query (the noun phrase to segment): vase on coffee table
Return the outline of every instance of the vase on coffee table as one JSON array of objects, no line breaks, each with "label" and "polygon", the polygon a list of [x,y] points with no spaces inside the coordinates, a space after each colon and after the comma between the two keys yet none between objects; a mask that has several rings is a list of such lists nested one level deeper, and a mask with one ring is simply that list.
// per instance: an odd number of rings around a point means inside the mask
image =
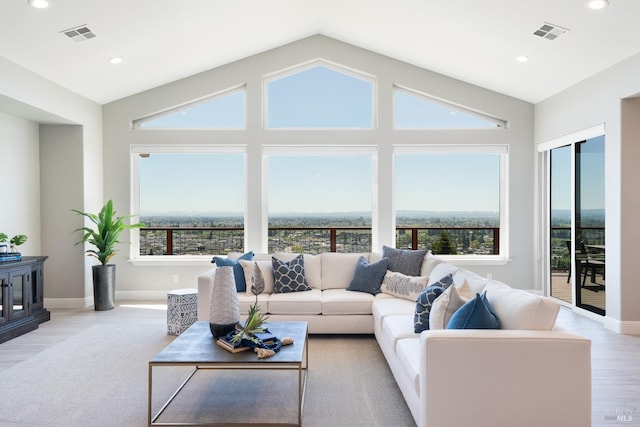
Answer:
[{"label": "vase on coffee table", "polygon": [[234,330],[240,319],[239,302],[238,300],[233,267],[229,266],[216,267],[216,274],[212,290],[210,310],[210,317],[209,324],[212,335],[216,338],[221,337]]}]

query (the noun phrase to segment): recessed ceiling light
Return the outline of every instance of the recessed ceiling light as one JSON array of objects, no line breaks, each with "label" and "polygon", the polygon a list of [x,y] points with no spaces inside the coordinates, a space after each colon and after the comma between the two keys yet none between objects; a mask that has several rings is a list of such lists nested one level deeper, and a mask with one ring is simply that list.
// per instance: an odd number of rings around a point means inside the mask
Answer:
[{"label": "recessed ceiling light", "polygon": [[119,64],[124,60],[120,57],[113,57],[109,59],[109,62],[112,64]]},{"label": "recessed ceiling light", "polygon": [[587,6],[591,9],[595,10],[599,10],[604,8],[608,6],[609,4],[608,0],[592,0],[588,1]]},{"label": "recessed ceiling light", "polygon": [[47,8],[49,5],[49,1],[47,0],[28,0],[28,4],[33,7],[36,8],[42,9],[43,8]]},{"label": "recessed ceiling light", "polygon": [[525,55],[519,55],[515,57],[515,60],[520,63],[525,63],[529,61],[529,57]]}]

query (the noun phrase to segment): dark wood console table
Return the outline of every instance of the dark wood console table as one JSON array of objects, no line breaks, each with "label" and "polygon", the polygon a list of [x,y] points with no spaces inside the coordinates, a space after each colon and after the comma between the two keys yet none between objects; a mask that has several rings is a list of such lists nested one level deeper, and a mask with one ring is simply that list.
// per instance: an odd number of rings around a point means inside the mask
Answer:
[{"label": "dark wood console table", "polygon": [[4,342],[38,328],[38,324],[50,320],[50,313],[44,308],[43,299],[44,271],[43,266],[46,256],[25,256],[19,261],[0,262],[0,343]]}]

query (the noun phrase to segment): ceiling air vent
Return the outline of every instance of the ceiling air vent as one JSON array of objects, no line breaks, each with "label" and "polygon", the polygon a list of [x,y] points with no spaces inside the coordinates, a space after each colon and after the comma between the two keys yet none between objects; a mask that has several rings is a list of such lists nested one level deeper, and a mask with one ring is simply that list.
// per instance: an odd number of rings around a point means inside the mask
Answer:
[{"label": "ceiling air vent", "polygon": [[544,24],[533,33],[536,36],[547,39],[551,40],[555,40],[555,39],[569,31],[570,30],[556,25],[545,22]]},{"label": "ceiling air vent", "polygon": [[85,25],[80,26],[61,31],[61,33],[65,35],[70,38],[76,42],[80,42],[86,40],[96,37],[95,33],[94,33]]}]

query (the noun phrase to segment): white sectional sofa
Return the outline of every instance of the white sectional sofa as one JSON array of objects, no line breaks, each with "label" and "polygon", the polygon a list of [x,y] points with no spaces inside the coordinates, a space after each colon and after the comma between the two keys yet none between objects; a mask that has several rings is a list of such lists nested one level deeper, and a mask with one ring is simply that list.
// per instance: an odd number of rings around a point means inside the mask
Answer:
[{"label": "white sectional sofa", "polygon": [[[442,329],[413,332],[416,303],[411,295],[396,295],[392,292],[370,293],[346,290],[353,278],[360,255],[372,263],[381,260],[381,253],[356,254],[324,253],[319,255],[304,255],[305,277],[311,289],[303,292],[274,293],[267,273],[265,293],[258,296],[259,305],[272,321],[306,320],[311,334],[374,334],[418,427],[503,426],[591,426],[591,341],[574,333],[557,329],[553,326],[560,307],[557,302],[482,277],[468,270],[456,267],[428,253],[424,258],[419,274],[430,284],[450,274],[453,279],[452,289],[437,298],[431,316],[439,322],[452,316],[456,299],[463,301],[483,292],[500,324],[500,329]],[[211,290],[215,279],[215,267],[198,278],[198,319],[208,321]],[[246,313],[256,297],[246,292],[239,292],[240,312]],[[261,254],[253,258],[265,273],[271,259],[271,254]],[[272,255],[286,261],[293,259],[297,254],[280,253]],[[230,254],[231,259],[242,254]]]}]

